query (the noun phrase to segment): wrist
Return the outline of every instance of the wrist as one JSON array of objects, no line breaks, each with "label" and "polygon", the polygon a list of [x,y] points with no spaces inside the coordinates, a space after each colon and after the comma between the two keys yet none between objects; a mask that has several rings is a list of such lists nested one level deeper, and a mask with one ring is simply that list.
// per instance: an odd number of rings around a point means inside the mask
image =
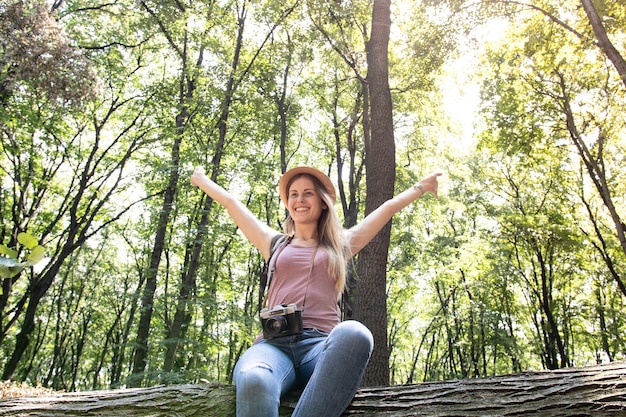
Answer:
[{"label": "wrist", "polygon": [[424,193],[424,189],[421,183],[417,183],[413,185],[413,189],[417,190],[421,193],[420,194],[419,198],[423,197]]}]

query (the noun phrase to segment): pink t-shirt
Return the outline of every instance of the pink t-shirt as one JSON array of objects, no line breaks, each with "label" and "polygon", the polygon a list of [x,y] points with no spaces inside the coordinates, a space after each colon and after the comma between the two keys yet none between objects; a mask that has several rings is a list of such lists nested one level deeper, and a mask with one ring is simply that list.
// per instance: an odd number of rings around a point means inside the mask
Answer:
[{"label": "pink t-shirt", "polygon": [[335,288],[336,280],[328,275],[328,256],[325,250],[319,248],[316,253],[312,271],[309,279],[309,271],[315,247],[303,247],[292,244],[288,244],[284,249],[277,249],[270,263],[270,268],[276,260],[275,269],[269,287],[267,305],[268,309],[281,304],[296,304],[299,310],[304,308],[302,315],[303,321],[303,328],[315,328],[329,333],[340,321],[338,303],[338,293]]}]

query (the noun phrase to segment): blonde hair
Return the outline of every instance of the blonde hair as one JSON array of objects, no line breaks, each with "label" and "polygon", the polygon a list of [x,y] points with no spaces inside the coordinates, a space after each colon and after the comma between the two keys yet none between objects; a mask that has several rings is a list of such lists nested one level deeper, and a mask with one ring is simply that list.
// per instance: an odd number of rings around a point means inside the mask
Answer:
[{"label": "blonde hair", "polygon": [[[323,210],[318,221],[318,241],[319,247],[325,250],[328,255],[328,274],[336,279],[335,288],[338,292],[337,296],[340,297],[346,285],[347,263],[350,257],[345,231],[341,222],[334,208],[334,201],[320,181],[314,176],[307,174],[298,174],[291,179],[287,185],[287,190],[293,181],[301,177],[308,177],[313,181],[317,193],[321,198],[322,202],[326,205],[327,209]],[[291,216],[288,216],[283,225],[284,234],[291,235],[295,234],[295,224]]]}]

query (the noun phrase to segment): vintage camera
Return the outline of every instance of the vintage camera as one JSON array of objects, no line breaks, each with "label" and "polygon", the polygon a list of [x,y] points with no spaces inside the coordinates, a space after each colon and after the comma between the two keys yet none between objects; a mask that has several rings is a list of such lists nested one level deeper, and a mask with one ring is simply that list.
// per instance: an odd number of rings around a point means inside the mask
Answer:
[{"label": "vintage camera", "polygon": [[297,334],[301,333],[303,329],[302,316],[302,311],[297,309],[295,304],[284,304],[276,306],[270,310],[264,309],[260,312],[260,316],[264,338],[269,339]]}]

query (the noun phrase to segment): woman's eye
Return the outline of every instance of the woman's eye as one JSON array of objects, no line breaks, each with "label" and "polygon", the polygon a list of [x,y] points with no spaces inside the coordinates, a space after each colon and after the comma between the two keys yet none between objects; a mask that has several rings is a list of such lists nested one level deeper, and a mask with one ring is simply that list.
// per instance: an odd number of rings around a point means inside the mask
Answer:
[{"label": "woman's eye", "polygon": [[315,192],[313,191],[306,191],[301,194],[301,195],[299,194],[294,192],[289,194],[289,198],[294,199],[300,198],[300,196],[304,197],[305,198],[313,197],[315,194]]}]

